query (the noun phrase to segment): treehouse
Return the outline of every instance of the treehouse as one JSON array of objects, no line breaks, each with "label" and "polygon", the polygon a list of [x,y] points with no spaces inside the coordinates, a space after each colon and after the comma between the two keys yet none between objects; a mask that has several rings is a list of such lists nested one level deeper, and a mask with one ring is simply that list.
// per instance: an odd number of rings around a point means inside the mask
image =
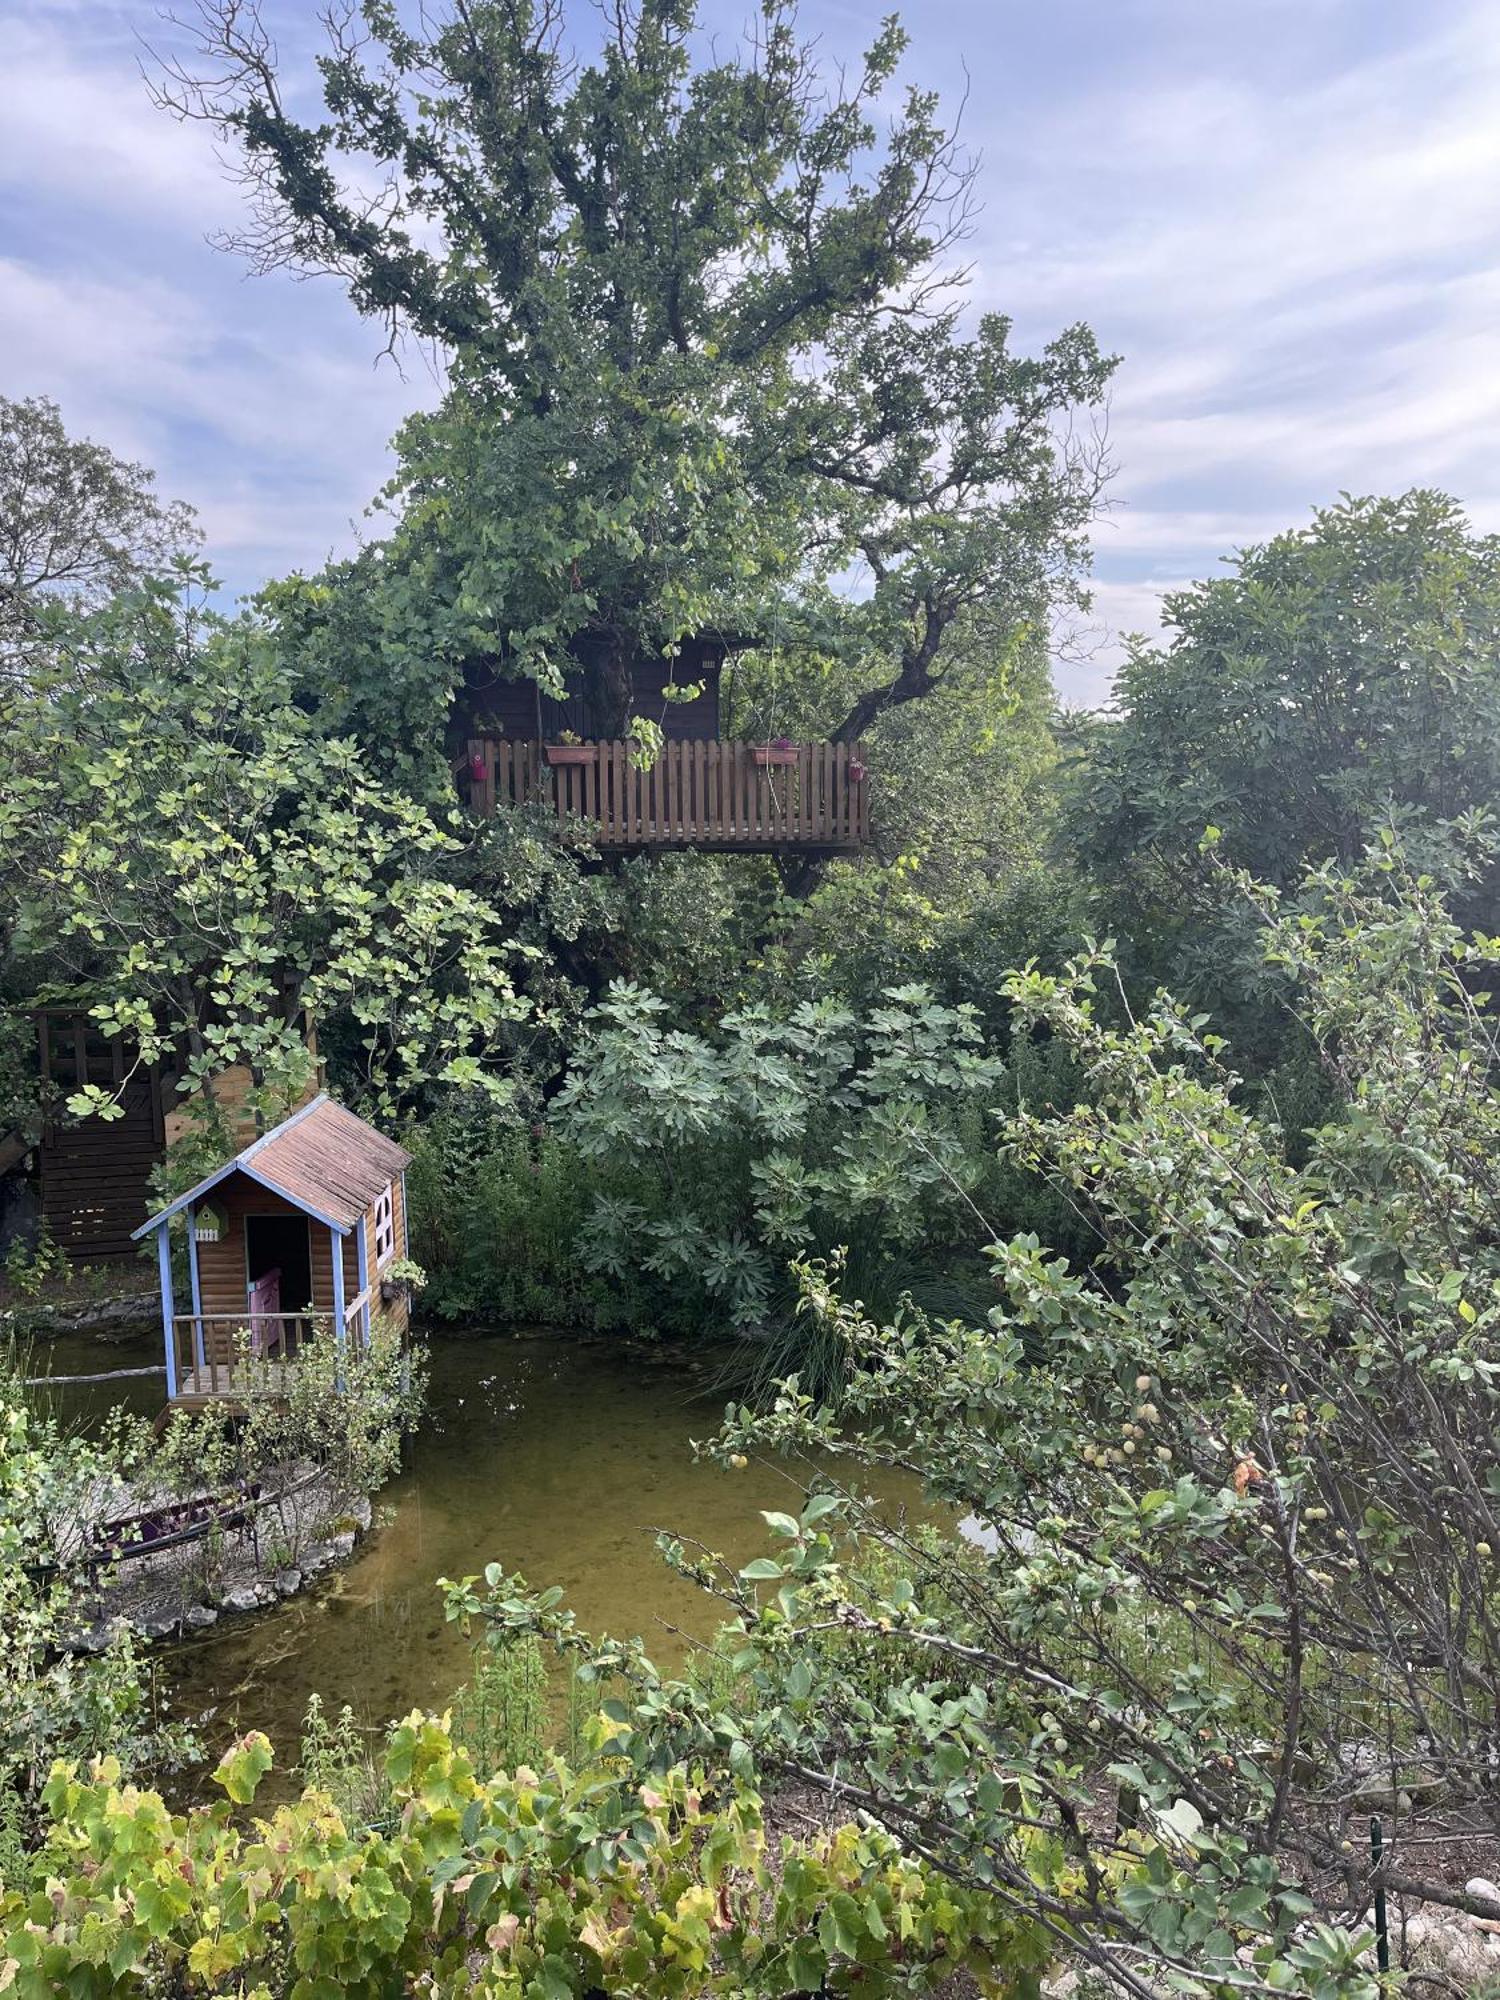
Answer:
[{"label": "treehouse", "polygon": [[[375,1316],[402,1335],[410,1318],[406,1289],[394,1270],[407,1251],[404,1175],[410,1155],[322,1093],[134,1231],[136,1240],[154,1234],[158,1256],[169,1407],[191,1408],[285,1391],[289,1372],[313,1342],[330,1342],[340,1351],[367,1345]],[[179,1312],[174,1294],[170,1225],[180,1213],[186,1225],[190,1311]]]},{"label": "treehouse", "polygon": [[[686,640],[677,658],[632,663],[622,707],[660,728],[664,742],[654,759],[646,760],[620,731],[621,699],[609,703],[599,693],[603,676],[585,635],[575,643],[580,662],[559,700],[534,684],[473,664],[454,704],[450,739],[455,775],[473,810],[488,817],[499,807],[541,805],[605,852],[630,853],[672,848],[709,851],[832,854],[855,852],[870,844],[868,778],[861,746],[844,743],[740,742],[721,738],[721,683],[727,656],[748,642],[715,635]],[[690,700],[674,692],[696,688]]]}]

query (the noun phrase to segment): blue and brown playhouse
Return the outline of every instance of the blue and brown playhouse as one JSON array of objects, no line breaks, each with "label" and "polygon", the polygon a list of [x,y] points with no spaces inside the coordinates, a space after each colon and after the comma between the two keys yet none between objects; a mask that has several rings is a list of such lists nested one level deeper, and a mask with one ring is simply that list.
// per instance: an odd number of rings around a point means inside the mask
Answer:
[{"label": "blue and brown playhouse", "polygon": [[[286,1391],[289,1372],[315,1341],[357,1351],[368,1344],[374,1319],[404,1337],[409,1319],[408,1293],[397,1268],[408,1253],[405,1175],[411,1156],[367,1123],[322,1093],[135,1230],[136,1240],[155,1234],[159,1266],[169,1408],[192,1408]],[[189,1299],[179,1302],[174,1284],[171,1229],[178,1215],[185,1221]]]}]

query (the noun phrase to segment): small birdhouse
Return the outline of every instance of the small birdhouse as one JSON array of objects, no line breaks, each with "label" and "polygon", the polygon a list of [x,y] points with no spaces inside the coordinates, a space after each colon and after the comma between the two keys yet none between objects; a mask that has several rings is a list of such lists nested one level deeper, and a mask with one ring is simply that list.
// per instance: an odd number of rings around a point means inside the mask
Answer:
[{"label": "small birdhouse", "polygon": [[217,1244],[223,1239],[228,1225],[226,1212],[222,1205],[213,1201],[202,1203],[195,1211],[193,1232],[196,1241],[201,1244]]}]

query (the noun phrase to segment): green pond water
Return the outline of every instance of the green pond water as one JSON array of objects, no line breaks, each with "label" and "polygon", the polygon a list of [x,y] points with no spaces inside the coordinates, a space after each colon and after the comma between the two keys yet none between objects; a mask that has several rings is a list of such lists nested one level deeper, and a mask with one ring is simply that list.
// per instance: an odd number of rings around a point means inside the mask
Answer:
[{"label": "green pond water", "polygon": [[[273,1609],[223,1620],[202,1637],[156,1650],[164,1693],[176,1714],[200,1719],[205,1744],[214,1754],[234,1731],[264,1728],[285,1761],[294,1752],[307,1699],[315,1690],[333,1712],[346,1703],[372,1729],[416,1706],[442,1708],[467,1676],[472,1643],[444,1620],[435,1578],[481,1572],[490,1560],[522,1573],[538,1587],[558,1583],[585,1630],[642,1635],[658,1664],[676,1665],[693,1638],[709,1638],[723,1613],[712,1600],[675,1577],[655,1553],[652,1530],[669,1526],[743,1562],[768,1546],[758,1509],[796,1507],[798,1468],[757,1464],[739,1474],[693,1460],[690,1442],[713,1434],[725,1400],[717,1362],[687,1363],[615,1344],[498,1336],[432,1341],[428,1408],[404,1472],[375,1498],[376,1526],[348,1566]],[[52,1371],[141,1364],[151,1350],[70,1342],[53,1349]],[[147,1381],[119,1385],[134,1407],[153,1412],[161,1407],[162,1385]],[[921,1506],[915,1486],[892,1480],[885,1489],[893,1505]]]}]

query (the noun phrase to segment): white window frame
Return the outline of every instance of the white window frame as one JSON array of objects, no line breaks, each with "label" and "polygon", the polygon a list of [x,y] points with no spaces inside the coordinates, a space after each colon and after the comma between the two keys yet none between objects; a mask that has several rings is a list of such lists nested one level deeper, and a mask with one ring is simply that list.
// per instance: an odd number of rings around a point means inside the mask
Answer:
[{"label": "white window frame", "polygon": [[394,1211],[394,1183],[389,1183],[376,1199],[373,1212],[373,1228],[377,1272],[395,1260],[396,1253]]}]

